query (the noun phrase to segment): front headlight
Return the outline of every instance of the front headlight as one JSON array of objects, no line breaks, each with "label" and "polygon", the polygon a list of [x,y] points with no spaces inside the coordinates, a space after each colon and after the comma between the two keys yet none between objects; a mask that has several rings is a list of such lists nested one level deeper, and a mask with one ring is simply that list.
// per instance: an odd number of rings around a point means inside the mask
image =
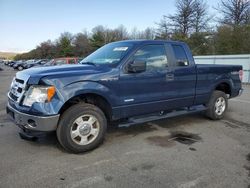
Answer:
[{"label": "front headlight", "polygon": [[37,102],[41,102],[43,103],[51,101],[51,100],[55,94],[55,87],[53,86],[31,86],[27,92],[27,93],[24,100],[23,105],[28,106],[32,106],[33,103]]}]

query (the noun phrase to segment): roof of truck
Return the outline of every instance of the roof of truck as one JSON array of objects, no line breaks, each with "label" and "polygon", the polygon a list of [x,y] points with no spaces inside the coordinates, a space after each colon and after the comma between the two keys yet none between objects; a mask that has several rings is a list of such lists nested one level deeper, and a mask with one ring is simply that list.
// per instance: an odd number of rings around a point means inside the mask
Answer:
[{"label": "roof of truck", "polygon": [[155,43],[159,42],[163,42],[167,43],[165,42],[170,43],[184,43],[180,41],[166,40],[153,40],[139,39],[140,40],[136,39],[138,40],[127,40],[117,41],[113,43],[119,43],[117,42],[121,43],[119,42],[130,43],[137,43],[135,44],[144,43],[152,43],[150,42],[154,43],[155,41]]}]

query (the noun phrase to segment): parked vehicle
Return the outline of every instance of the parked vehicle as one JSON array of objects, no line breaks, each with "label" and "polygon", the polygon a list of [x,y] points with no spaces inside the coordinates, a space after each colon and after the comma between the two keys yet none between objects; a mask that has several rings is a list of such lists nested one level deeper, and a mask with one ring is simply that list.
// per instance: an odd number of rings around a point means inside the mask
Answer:
[{"label": "parked vehicle", "polygon": [[57,58],[50,61],[43,65],[46,66],[53,66],[58,65],[73,64],[78,64],[79,62],[78,63],[78,58],[72,57],[68,57],[64,58]]},{"label": "parked vehicle", "polygon": [[33,63],[37,60],[32,59],[31,60],[23,61],[16,63],[13,65],[13,69],[16,69],[20,71],[24,69],[27,63],[28,64]]},{"label": "parked vehicle", "polygon": [[108,44],[99,49],[81,61],[80,65],[68,66],[47,67],[36,69],[30,69],[18,72],[13,80],[8,96],[7,112],[24,132],[20,133],[21,137],[29,138],[38,132],[56,131],[59,142],[68,151],[78,153],[93,149],[100,145],[104,139],[107,125],[113,122],[118,122],[123,125],[130,125],[185,114],[204,111],[209,118],[215,120],[223,118],[228,106],[228,100],[241,94],[242,88],[239,74],[242,70],[242,66],[214,65],[196,65],[188,47],[184,42],[139,40],[137,41],[121,41]]},{"label": "parked vehicle", "polygon": [[15,61],[11,61],[7,64],[11,67],[13,67],[13,65],[17,62]]},{"label": "parked vehicle", "polygon": [[23,68],[26,69],[37,66],[42,65],[43,65],[49,60],[43,59],[39,60],[37,60],[33,62],[29,62],[24,65]]},{"label": "parked vehicle", "polygon": [[13,62],[9,60],[3,60],[5,65],[9,65],[7,66],[11,65],[9,64]]}]

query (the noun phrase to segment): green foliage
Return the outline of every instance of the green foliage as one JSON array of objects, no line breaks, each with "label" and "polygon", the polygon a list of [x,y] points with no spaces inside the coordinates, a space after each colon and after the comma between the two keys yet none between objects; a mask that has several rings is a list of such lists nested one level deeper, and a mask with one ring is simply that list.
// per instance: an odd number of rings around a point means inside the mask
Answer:
[{"label": "green foliage", "polygon": [[246,25],[231,27],[233,26],[224,25],[219,27],[218,28],[217,33],[215,37],[215,44],[216,54],[241,54],[250,53],[250,25]]},{"label": "green foliage", "polygon": [[92,47],[95,49],[99,48],[105,44],[105,42],[103,34],[99,31],[95,33],[94,33],[92,37],[91,39],[90,37],[90,42]]},{"label": "green foliage", "polygon": [[208,37],[208,33],[204,32],[200,33],[193,33],[187,40],[187,42],[192,50],[193,55],[198,55],[203,54],[203,55],[207,54],[211,54],[212,50],[210,47],[212,45],[211,42]]}]

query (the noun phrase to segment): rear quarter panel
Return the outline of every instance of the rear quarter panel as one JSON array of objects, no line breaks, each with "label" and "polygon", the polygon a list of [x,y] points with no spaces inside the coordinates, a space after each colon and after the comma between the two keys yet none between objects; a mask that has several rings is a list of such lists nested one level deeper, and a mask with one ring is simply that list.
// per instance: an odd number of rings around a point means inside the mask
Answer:
[{"label": "rear quarter panel", "polygon": [[241,81],[239,77],[239,74],[234,74],[242,70],[242,66],[236,65],[202,65],[196,64],[197,70],[197,77],[196,94],[196,98],[195,103],[197,104],[209,102],[208,101],[212,93],[218,85],[222,83],[226,83],[230,86],[231,90],[231,97],[234,97],[238,95],[238,92],[241,88]]}]

